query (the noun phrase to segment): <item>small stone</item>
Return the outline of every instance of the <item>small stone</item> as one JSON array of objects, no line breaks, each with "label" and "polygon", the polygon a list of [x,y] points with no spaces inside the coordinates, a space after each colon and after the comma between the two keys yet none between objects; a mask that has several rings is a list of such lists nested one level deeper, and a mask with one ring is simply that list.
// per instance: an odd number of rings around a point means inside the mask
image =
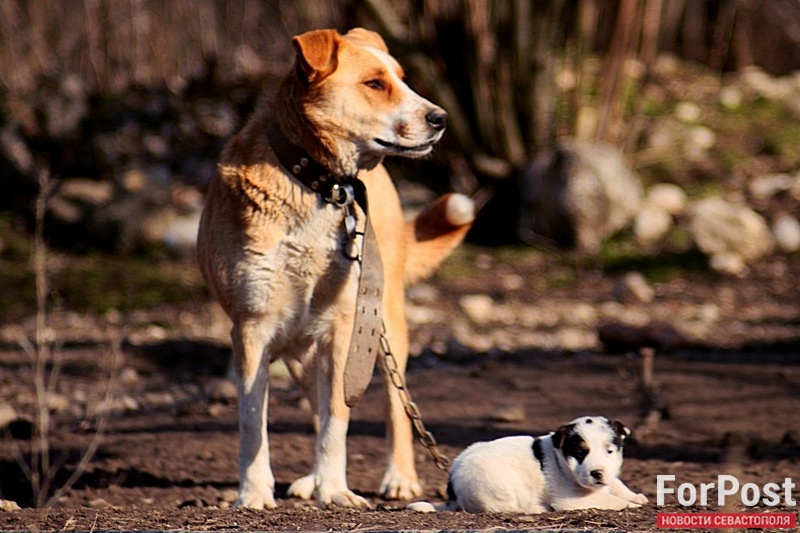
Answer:
[{"label": "small stone", "polygon": [[616,285],[614,289],[614,296],[616,300],[622,303],[648,303],[653,301],[655,294],[652,288],[641,273],[635,272],[630,272],[625,275]]},{"label": "small stone", "polygon": [[66,410],[70,407],[71,403],[69,397],[61,394],[53,393],[47,394],[46,402],[48,407],[50,411],[55,412],[62,412]]},{"label": "small stone", "polygon": [[178,504],[178,508],[181,509],[185,508],[190,507],[202,508],[207,506],[206,502],[199,498],[193,498],[191,499],[185,500]]},{"label": "small stone", "polygon": [[235,489],[227,489],[220,492],[219,497],[220,502],[226,502],[229,504],[235,503],[238,498],[238,491]]},{"label": "small stone", "polygon": [[524,407],[519,404],[514,404],[502,407],[493,413],[491,417],[492,421],[504,423],[510,423],[521,422],[526,419],[526,415]]},{"label": "small stone", "polygon": [[139,372],[135,368],[129,367],[124,367],[121,371],[118,377],[118,382],[120,385],[131,386],[135,385],[139,383],[141,378]]},{"label": "small stone", "polygon": [[459,305],[462,310],[470,320],[477,324],[484,324],[488,322],[492,319],[492,313],[494,304],[493,300],[490,296],[483,294],[463,295],[459,300]]},{"label": "small stone", "polygon": [[749,182],[749,190],[751,195],[757,198],[767,199],[773,197],[782,192],[788,191],[792,186],[794,182],[793,177],[787,174],[768,174],[755,177]]},{"label": "small stone", "polygon": [[237,397],[237,390],[236,385],[233,380],[227,379],[219,378],[210,380],[204,384],[203,389],[205,394],[210,401],[217,402],[231,403],[235,401]]},{"label": "small stone", "polygon": [[501,284],[504,290],[511,292],[516,291],[523,288],[525,284],[523,277],[517,274],[506,274],[501,277]]},{"label": "small stone", "polygon": [[434,286],[426,284],[419,284],[409,288],[407,291],[407,298],[412,302],[419,305],[432,304],[438,303],[440,298],[440,293]]},{"label": "small stone", "polygon": [[701,110],[699,106],[692,102],[688,102],[684,101],[677,104],[675,110],[675,115],[678,120],[684,123],[696,123],[700,120],[701,114]]},{"label": "small stone", "polygon": [[169,408],[174,406],[176,402],[174,396],[168,392],[149,392],[144,395],[142,402],[147,408],[154,409]]},{"label": "small stone", "polygon": [[108,508],[112,506],[107,502],[107,501],[102,498],[97,498],[88,502],[88,506],[91,508]]},{"label": "small stone", "polygon": [[656,206],[646,205],[635,216],[633,228],[634,234],[637,240],[643,244],[648,244],[657,242],[664,238],[672,227],[672,216],[666,211]]},{"label": "small stone", "polygon": [[730,253],[723,253],[711,257],[709,264],[712,269],[723,274],[728,274],[736,276],[741,276],[745,274],[747,270],[747,266],[741,256]]},{"label": "small stone", "polygon": [[8,427],[13,421],[17,420],[18,416],[15,409],[9,404],[5,402],[0,399],[0,429]]},{"label": "small stone", "polygon": [[728,110],[736,110],[740,108],[743,100],[743,92],[737,87],[732,86],[722,87],[719,93],[720,104]]},{"label": "small stone", "polygon": [[0,499],[0,511],[7,512],[12,512],[19,511],[21,510],[20,506],[16,502],[9,500]]},{"label": "small stone", "polygon": [[772,228],[772,233],[775,238],[776,243],[779,249],[786,253],[793,253],[800,249],[800,222],[792,216],[787,214],[781,214],[774,222]]},{"label": "small stone", "polygon": [[658,183],[651,186],[647,191],[645,202],[646,204],[657,207],[673,215],[680,213],[686,207],[687,197],[686,193],[680,186],[670,183]]}]

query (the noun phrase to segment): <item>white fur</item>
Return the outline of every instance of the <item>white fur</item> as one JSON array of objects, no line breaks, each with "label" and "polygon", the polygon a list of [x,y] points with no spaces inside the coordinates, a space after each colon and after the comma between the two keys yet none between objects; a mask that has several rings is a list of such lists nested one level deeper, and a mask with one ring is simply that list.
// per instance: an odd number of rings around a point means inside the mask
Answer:
[{"label": "white fur", "polygon": [[[592,508],[617,510],[641,505],[647,502],[647,498],[628,489],[618,477],[622,461],[622,451],[613,443],[618,431],[613,423],[602,417],[580,417],[556,431],[539,438],[542,461],[534,455],[534,443],[537,439],[531,436],[511,436],[488,442],[475,443],[462,452],[453,463],[449,484],[456,499],[437,506],[424,502],[409,504],[408,509],[420,512],[461,509],[475,513],[518,513],[531,514],[554,510],[568,510]],[[566,443],[559,448],[560,437],[559,432],[570,426],[574,431],[572,443],[582,441],[589,449],[582,461],[565,453]],[[618,437],[621,441],[628,434],[627,429],[620,425],[622,432]]]},{"label": "white fur", "polygon": [[465,195],[456,193],[451,195],[448,200],[446,214],[447,221],[452,224],[458,226],[470,223],[475,219],[475,206],[473,201]]}]

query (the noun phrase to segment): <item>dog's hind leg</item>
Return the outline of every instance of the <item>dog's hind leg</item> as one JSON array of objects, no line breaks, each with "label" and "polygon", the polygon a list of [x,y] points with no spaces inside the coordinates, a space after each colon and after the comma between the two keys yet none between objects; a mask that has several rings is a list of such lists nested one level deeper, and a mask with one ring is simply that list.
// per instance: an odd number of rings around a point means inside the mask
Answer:
[{"label": "dog's hind leg", "polygon": [[[306,398],[309,402],[315,434],[319,436],[320,424],[318,405],[319,400],[317,389],[317,367],[318,359],[315,353],[312,353],[310,357],[306,357],[301,360],[289,359],[285,362],[295,382],[303,391]],[[315,486],[315,476],[313,472],[295,480],[288,489],[286,496],[309,500],[313,497]],[[314,344],[309,351],[316,352],[316,344]]]},{"label": "dog's hind leg", "polygon": [[[409,500],[422,494],[422,488],[418,480],[414,459],[413,440],[413,431],[399,392],[393,384],[392,377],[386,373],[386,365],[381,360],[377,363],[383,372],[387,397],[386,411],[388,448],[387,453],[387,468],[380,487],[380,493],[387,499]],[[384,297],[388,303],[384,307],[384,317],[387,330],[386,334],[400,378],[404,380],[408,354],[408,336],[406,324],[403,287],[399,285],[386,286]],[[379,358],[385,357],[381,352]]]},{"label": "dog's hind leg", "polygon": [[240,487],[236,506],[255,509],[272,508],[276,506],[274,498],[274,486],[275,482],[271,467],[267,429],[267,416],[269,373],[269,361],[265,352],[269,341],[271,328],[266,328],[264,324],[254,321],[242,321],[234,324],[231,332],[232,344],[236,361],[240,443],[239,452]]}]

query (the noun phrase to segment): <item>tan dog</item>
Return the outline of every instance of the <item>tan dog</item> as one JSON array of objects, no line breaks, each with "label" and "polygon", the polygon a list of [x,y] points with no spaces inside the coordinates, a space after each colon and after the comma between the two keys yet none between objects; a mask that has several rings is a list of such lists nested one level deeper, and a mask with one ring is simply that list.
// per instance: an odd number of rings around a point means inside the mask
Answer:
[{"label": "tan dog", "polygon": [[[203,276],[233,323],[231,335],[237,373],[240,438],[239,460],[240,484],[237,505],[250,508],[274,508],[274,479],[270,464],[267,429],[268,363],[282,357],[312,403],[317,437],[316,454],[312,473],[293,482],[288,494],[304,498],[316,497],[320,505],[367,507],[367,501],[349,490],[346,479],[346,435],[351,411],[344,401],[343,376],[354,319],[359,264],[345,256],[344,210],[334,201],[315,191],[321,182],[300,180],[308,168],[323,168],[322,182],[357,175],[367,187],[371,221],[377,237],[384,273],[382,311],[387,337],[402,374],[405,370],[408,346],[404,304],[404,285],[430,273],[463,238],[473,219],[473,202],[461,195],[444,195],[407,225],[403,220],[397,193],[381,162],[385,155],[416,157],[427,155],[443,133],[447,113],[412,91],[403,81],[403,73],[378,34],[356,28],[343,36],[332,30],[313,31],[294,37],[295,65],[280,86],[270,105],[262,105],[223,150],[217,173],[209,189],[198,238],[198,257]],[[380,490],[386,498],[409,499],[421,492],[414,464],[412,430],[397,392],[385,378],[388,401],[387,415],[388,465]],[[364,212],[353,203],[359,225],[364,226]],[[295,164],[286,161],[300,154]]]}]

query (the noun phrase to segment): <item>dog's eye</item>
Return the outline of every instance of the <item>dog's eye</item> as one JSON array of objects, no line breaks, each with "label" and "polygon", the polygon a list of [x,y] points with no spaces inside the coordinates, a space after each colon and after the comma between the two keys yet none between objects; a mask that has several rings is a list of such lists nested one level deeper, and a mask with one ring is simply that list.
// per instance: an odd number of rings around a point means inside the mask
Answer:
[{"label": "dog's eye", "polygon": [[363,83],[371,89],[381,91],[385,89],[385,85],[384,82],[378,79],[371,79]]},{"label": "dog's eye", "polygon": [[607,451],[608,454],[613,454],[614,452],[614,450],[610,448]]}]

